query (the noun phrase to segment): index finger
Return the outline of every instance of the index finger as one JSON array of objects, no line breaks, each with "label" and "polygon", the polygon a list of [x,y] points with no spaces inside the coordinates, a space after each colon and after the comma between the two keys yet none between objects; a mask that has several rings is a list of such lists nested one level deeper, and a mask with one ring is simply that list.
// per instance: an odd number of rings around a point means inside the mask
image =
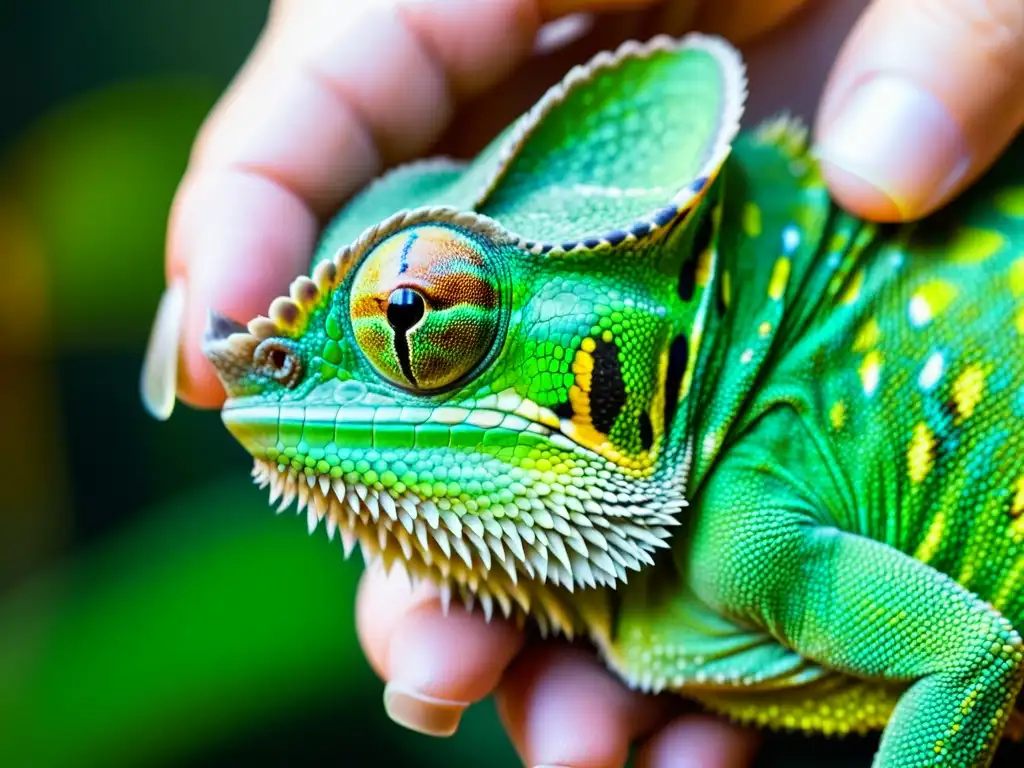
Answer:
[{"label": "index finger", "polygon": [[202,129],[174,203],[168,231],[167,289],[143,370],[143,399],[157,418],[168,418],[176,396],[197,407],[215,407],[223,401],[223,390],[199,347],[209,308],[242,321],[260,313],[307,265],[321,219],[386,165],[417,155],[437,139],[450,119],[455,102],[492,86],[524,59],[545,16],[540,0],[446,0],[442,2],[337,3],[332,0],[277,0],[252,55]]}]

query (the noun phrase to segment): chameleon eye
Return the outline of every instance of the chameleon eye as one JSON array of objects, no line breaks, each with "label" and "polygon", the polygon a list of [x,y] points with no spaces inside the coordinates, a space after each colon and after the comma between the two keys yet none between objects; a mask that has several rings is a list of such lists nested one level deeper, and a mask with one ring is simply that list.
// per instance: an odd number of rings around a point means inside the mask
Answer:
[{"label": "chameleon eye", "polygon": [[302,370],[302,364],[298,353],[291,347],[283,342],[273,339],[268,339],[257,346],[253,352],[253,365],[260,374],[276,381],[286,387],[293,387],[301,380]]},{"label": "chameleon eye", "polygon": [[351,294],[351,317],[354,336],[363,353],[378,372],[395,385],[418,391],[433,391],[455,383],[473,370],[492,350],[501,322],[499,279],[492,265],[493,257],[483,246],[453,229],[426,224],[390,236],[368,253],[354,278]]}]

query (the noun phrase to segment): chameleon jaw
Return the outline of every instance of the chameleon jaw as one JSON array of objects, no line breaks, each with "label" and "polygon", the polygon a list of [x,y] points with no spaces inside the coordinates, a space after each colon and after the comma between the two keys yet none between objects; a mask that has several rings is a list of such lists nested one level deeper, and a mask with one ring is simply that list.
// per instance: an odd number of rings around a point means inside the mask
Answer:
[{"label": "chameleon jaw", "polygon": [[[454,597],[470,609],[479,604],[488,620],[497,613],[521,622],[529,616],[543,633],[552,632],[571,636],[593,623],[585,617],[606,591],[628,581],[628,573],[654,564],[654,552],[666,546],[676,515],[686,501],[665,502],[652,492],[647,500],[614,499],[610,490],[604,502],[588,501],[585,506],[573,497],[555,496],[518,515],[454,509],[448,499],[428,499],[408,488],[389,488],[348,475],[341,477],[259,456],[254,459],[253,480],[260,488],[269,488],[269,498],[279,514],[294,504],[297,515],[305,511],[311,535],[322,522],[330,540],[339,535],[347,559],[358,545],[367,561],[380,560],[386,570],[399,561],[414,581],[427,581],[438,587],[445,610]],[[235,424],[236,438],[247,444],[245,428]]]}]

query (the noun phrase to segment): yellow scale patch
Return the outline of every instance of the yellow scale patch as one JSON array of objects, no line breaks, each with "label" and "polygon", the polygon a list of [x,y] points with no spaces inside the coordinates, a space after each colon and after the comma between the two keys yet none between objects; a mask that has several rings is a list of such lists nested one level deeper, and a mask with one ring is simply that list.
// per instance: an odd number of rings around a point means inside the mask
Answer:
[{"label": "yellow scale patch", "polygon": [[865,356],[859,371],[862,384],[864,391],[869,397],[873,395],[877,388],[879,383],[882,359],[880,354],[877,350],[873,350]]},{"label": "yellow scale patch", "polygon": [[1012,293],[1015,297],[1020,297],[1024,296],[1024,256],[1014,261],[1010,266],[1009,279],[1010,288]]},{"label": "yellow scale patch", "polygon": [[775,263],[768,287],[768,294],[771,299],[777,301],[782,298],[788,283],[791,269],[791,260],[785,257],[780,257]]},{"label": "yellow scale patch", "polygon": [[968,227],[960,227],[949,246],[949,258],[956,262],[965,263],[978,263],[986,260],[1001,250],[1006,243],[1006,237],[999,232]]},{"label": "yellow scale patch", "polygon": [[916,485],[922,483],[927,477],[933,467],[934,459],[935,440],[931,430],[925,423],[921,422],[916,425],[907,452],[908,474],[912,483]]},{"label": "yellow scale patch", "polygon": [[831,423],[834,430],[838,431],[842,429],[846,422],[847,411],[845,402],[841,400],[835,402],[832,406],[829,413]]},{"label": "yellow scale patch", "polygon": [[979,365],[971,365],[962,372],[953,383],[952,393],[960,420],[969,418],[983,398],[985,383],[985,374]]},{"label": "yellow scale patch", "polygon": [[754,202],[748,202],[745,206],[742,213],[742,224],[745,234],[749,237],[758,237],[762,232],[762,217],[760,208]]},{"label": "yellow scale patch", "polygon": [[881,335],[881,328],[875,318],[870,318],[860,328],[853,342],[853,349],[857,352],[863,352],[873,347],[880,341]]},{"label": "yellow scale patch", "polygon": [[856,302],[860,295],[864,281],[864,271],[861,269],[855,273],[839,298],[840,305],[850,305]]},{"label": "yellow scale patch", "polygon": [[940,509],[936,514],[932,521],[926,534],[915,553],[914,557],[924,563],[929,563],[936,553],[943,540],[947,518],[945,510]]},{"label": "yellow scale patch", "polygon": [[958,292],[956,287],[942,280],[932,280],[921,285],[911,298],[911,306],[917,305],[921,307],[924,313],[927,313],[927,320],[930,320],[944,311],[955,298]]}]

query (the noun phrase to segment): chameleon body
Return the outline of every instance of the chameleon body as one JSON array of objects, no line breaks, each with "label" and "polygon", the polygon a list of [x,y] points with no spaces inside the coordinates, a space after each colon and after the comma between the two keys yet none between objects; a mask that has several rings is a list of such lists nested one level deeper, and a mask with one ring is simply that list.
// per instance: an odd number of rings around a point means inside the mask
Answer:
[{"label": "chameleon body", "polygon": [[247,326],[213,314],[205,344],[229,396],[221,416],[255,461],[254,478],[283,509],[292,503],[351,547],[439,584],[444,597],[593,641],[611,669],[644,691],[678,691],[744,723],[825,733],[882,731],[876,766],[988,766],[1002,739],[1019,727],[1024,619],[1024,146],[1019,142],[962,198],[922,222],[882,227],[853,217],[832,203],[799,123],[784,116],[740,132],[746,78],[739,55],[717,38],[694,35],[626,45],[574,70],[469,164],[434,159],[397,168],[365,189],[327,227],[306,276]]}]

